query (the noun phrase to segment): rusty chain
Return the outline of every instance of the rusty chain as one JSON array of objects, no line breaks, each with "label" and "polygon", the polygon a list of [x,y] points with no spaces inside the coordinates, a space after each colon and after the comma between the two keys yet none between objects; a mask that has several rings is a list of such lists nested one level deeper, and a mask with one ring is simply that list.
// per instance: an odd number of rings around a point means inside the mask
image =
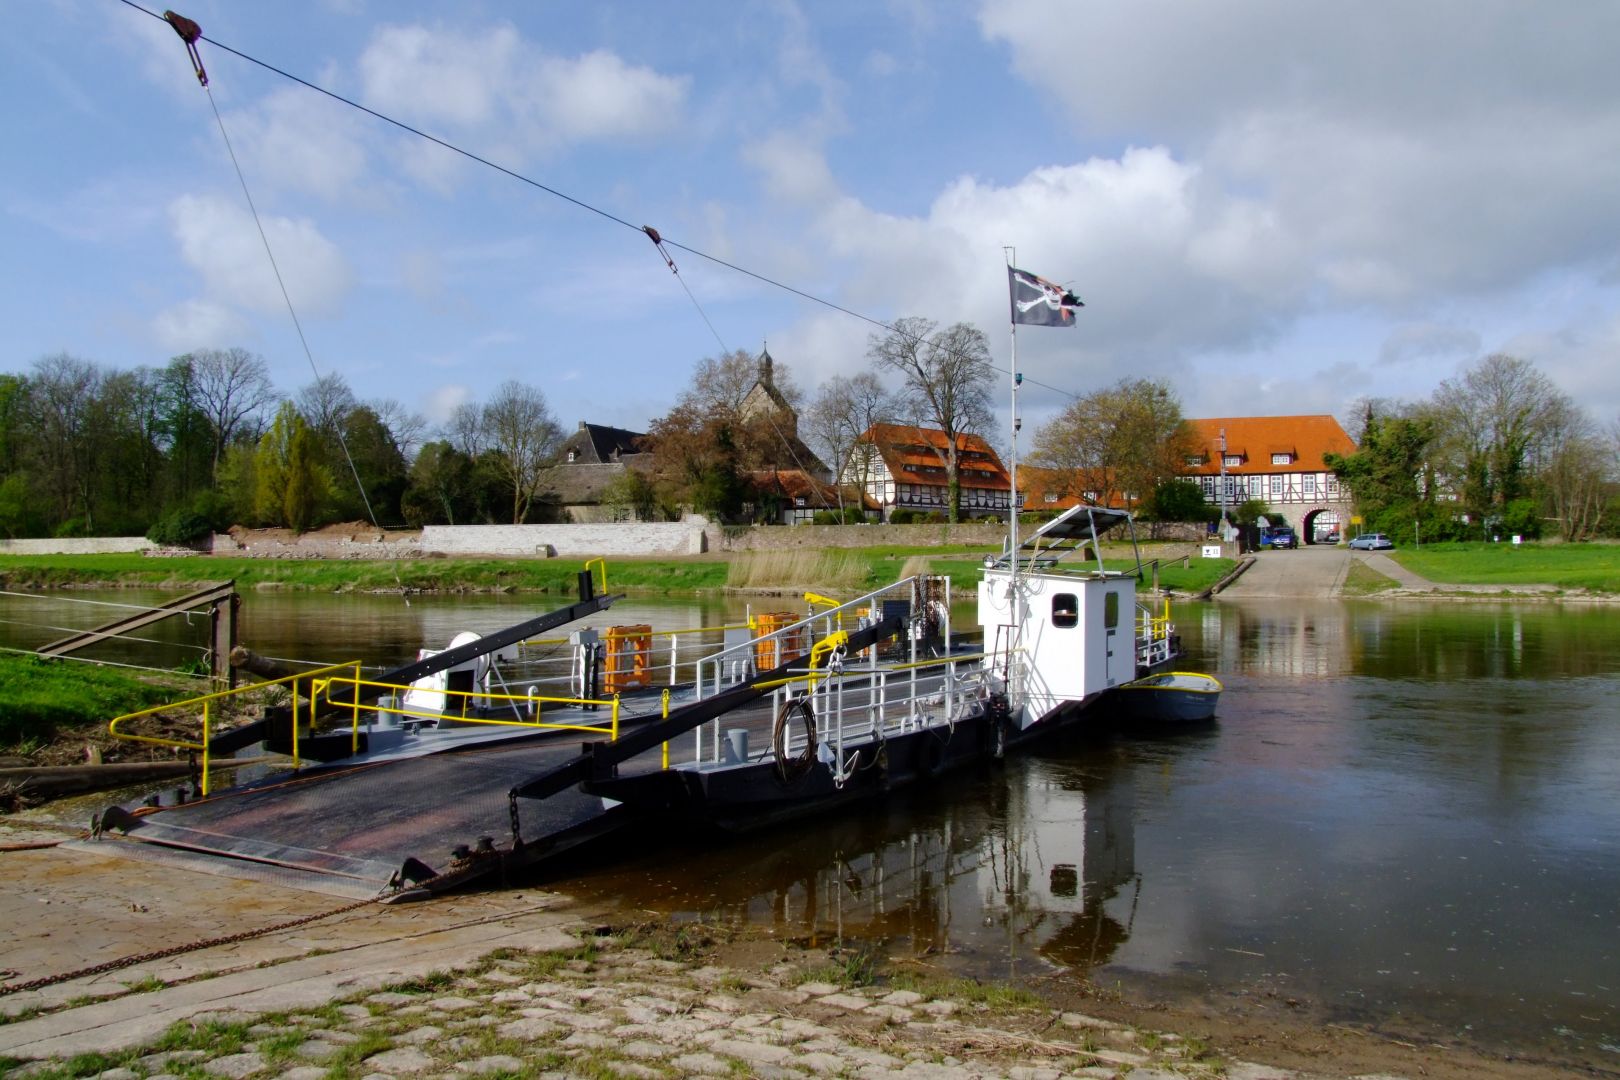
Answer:
[{"label": "rusty chain", "polygon": [[376,898],[368,898],[344,906],[265,927],[107,961],[90,967],[24,982],[0,985],[0,996],[39,989],[60,983],[113,971],[212,947],[245,941],[352,911],[376,902]]}]

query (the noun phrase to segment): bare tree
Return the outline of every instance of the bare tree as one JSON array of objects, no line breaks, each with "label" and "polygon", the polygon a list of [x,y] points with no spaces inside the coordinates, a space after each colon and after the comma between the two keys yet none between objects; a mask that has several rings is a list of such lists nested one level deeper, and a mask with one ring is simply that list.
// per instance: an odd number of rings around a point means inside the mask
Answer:
[{"label": "bare tree", "polygon": [[482,427],[490,449],[496,453],[498,470],[511,488],[513,495],[513,524],[519,524],[525,520],[539,485],[544,467],[554,455],[563,435],[561,427],[552,415],[541,390],[509,379],[497,389],[495,397],[482,410]]},{"label": "bare tree", "polygon": [[869,338],[867,358],[900,373],[904,381],[903,395],[916,414],[945,434],[944,446],[936,451],[946,470],[948,490],[948,520],[954,523],[960,519],[959,440],[962,435],[979,433],[988,428],[991,415],[989,388],[992,378],[987,339],[982,331],[966,323],[957,323],[941,331],[933,321],[918,317],[897,319],[893,331],[885,335],[874,334]]},{"label": "bare tree", "polygon": [[836,376],[823,385],[812,399],[803,419],[803,428],[812,446],[831,466],[837,485],[841,512],[844,507],[844,488],[846,480],[862,492],[866,491],[873,467],[872,455],[855,453],[858,440],[875,424],[892,417],[899,409],[898,398],[870,373],[864,372],[849,378]]},{"label": "bare tree", "polygon": [[275,401],[275,392],[269,378],[267,365],[263,359],[240,348],[197,350],[178,359],[189,367],[192,393],[195,403],[209,421],[213,430],[213,453],[211,477],[216,485],[224,449],[250,419]]},{"label": "bare tree", "polygon": [[90,425],[102,381],[101,372],[92,364],[62,352],[36,362],[34,376],[29,382],[29,403],[36,419],[44,489],[57,495],[56,519],[61,522],[70,518],[77,507],[87,529],[94,527],[91,497],[95,452],[98,443]]},{"label": "bare tree", "polygon": [[462,403],[454,408],[442,430],[443,438],[468,457],[476,460],[486,446],[482,407],[472,403]]},{"label": "bare tree", "polygon": [[387,428],[404,459],[409,461],[414,459],[423,442],[427,427],[427,420],[418,413],[412,412],[394,398],[373,400],[369,406],[379,421]]},{"label": "bare tree", "polygon": [[[704,413],[735,417],[741,410],[745,399],[760,377],[760,358],[744,350],[735,350],[717,357],[705,357],[695,365],[691,383],[679,400],[679,405],[690,405]],[[791,407],[797,409],[803,396],[785,368],[772,364],[772,382]]]},{"label": "bare tree", "polygon": [[1432,399],[1440,431],[1437,447],[1441,474],[1460,487],[1459,494],[1465,507],[1481,519],[1502,515],[1508,504],[1531,497],[1535,476],[1556,445],[1556,435],[1574,404],[1527,360],[1495,353],[1456,379],[1442,382]]},{"label": "bare tree", "polygon": [[312,432],[325,444],[336,450],[345,420],[358,404],[352,391],[342,376],[333,373],[321,376],[298,391],[296,405]]}]

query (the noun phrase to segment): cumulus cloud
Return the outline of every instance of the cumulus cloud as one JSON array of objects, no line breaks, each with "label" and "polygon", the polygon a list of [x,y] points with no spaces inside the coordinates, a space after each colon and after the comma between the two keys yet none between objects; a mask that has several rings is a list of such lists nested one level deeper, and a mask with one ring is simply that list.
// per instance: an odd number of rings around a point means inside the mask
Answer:
[{"label": "cumulus cloud", "polygon": [[152,331],[159,344],[173,354],[208,348],[225,348],[239,343],[247,332],[247,324],[236,312],[219,303],[200,299],[189,299],[162,311],[152,320]]},{"label": "cumulus cloud", "polygon": [[664,136],[677,128],[688,91],[688,80],[627,63],[611,51],[597,49],[576,57],[553,56],[524,38],[514,26],[504,24],[481,30],[462,31],[440,26],[391,26],[378,30],[359,59],[366,103],[427,127],[441,126],[454,134],[478,133],[500,137],[510,153],[522,155],[584,141]]},{"label": "cumulus cloud", "polygon": [[1620,234],[1620,207],[1608,195],[1620,180],[1620,70],[1596,43],[1620,35],[1620,8],[1597,2],[1572,3],[1558,20],[1507,0],[1448,0],[1416,7],[1386,3],[1332,11],[1272,0],[1250,0],[1195,10],[1163,0],[1089,11],[1083,25],[1056,31],[1036,0],[983,0],[981,31],[1010,49],[1013,65],[1090,138],[1126,132],[1170,145],[1229,197],[1248,196],[1265,229],[1241,248],[1286,243],[1293,275],[1310,280],[1329,304],[1423,305],[1452,290],[1484,290],[1521,282],[1554,264],[1604,257]]},{"label": "cumulus cloud", "polygon": [[423,414],[431,424],[441,425],[448,421],[455,409],[474,400],[474,396],[470,388],[464,384],[451,383],[437,386],[424,395],[421,401]]},{"label": "cumulus cloud", "polygon": [[232,113],[226,121],[254,184],[264,183],[286,191],[307,192],[329,200],[350,199],[366,195],[365,175],[368,162],[357,114],[301,87],[278,90],[249,108]]},{"label": "cumulus cloud", "polygon": [[1412,363],[1475,357],[1479,355],[1482,343],[1480,336],[1476,331],[1462,327],[1431,323],[1398,325],[1389,332],[1380,351],[1379,363],[1386,365],[1403,365]]},{"label": "cumulus cloud", "polygon": [[[264,313],[284,310],[285,303],[254,221],[248,212],[221,197],[186,195],[172,201],[169,208],[171,224],[183,260],[198,273],[210,299]],[[352,269],[337,247],[309,220],[262,215],[262,223],[292,302],[300,316],[331,315],[340,311],[352,284]]]}]

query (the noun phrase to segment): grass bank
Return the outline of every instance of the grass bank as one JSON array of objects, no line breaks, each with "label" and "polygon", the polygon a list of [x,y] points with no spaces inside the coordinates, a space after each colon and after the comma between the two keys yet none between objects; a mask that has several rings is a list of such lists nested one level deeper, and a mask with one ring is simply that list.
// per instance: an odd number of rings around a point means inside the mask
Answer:
[{"label": "grass bank", "polygon": [[[65,556],[0,556],[0,587],[44,589],[95,587],[191,588],[231,579],[244,591],[269,588],[329,592],[529,592],[571,595],[585,561],[572,559],[444,559],[384,560],[258,559],[224,556],[148,558],[135,554]],[[800,549],[675,558],[609,560],[607,570],[609,591],[646,596],[679,596],[733,589],[811,589],[831,596],[875,589],[911,572],[950,574],[957,589],[974,589],[982,575],[982,558],[993,549],[981,546],[923,547],[889,546],[852,549]],[[1161,584],[1178,592],[1198,592],[1231,568],[1230,560],[1193,559],[1185,570],[1178,558],[1161,566]],[[1108,569],[1128,570],[1134,565],[1124,550],[1105,549]],[[1154,545],[1144,545],[1144,559],[1154,559]]]},{"label": "grass bank", "polygon": [[26,756],[53,740],[79,733],[104,734],[102,727],[109,718],[175,700],[176,694],[195,689],[196,682],[179,677],[140,675],[114,668],[65,660],[44,660],[31,656],[0,654],[0,753]]},{"label": "grass bank", "polygon": [[1402,566],[1436,583],[1491,585],[1546,584],[1569,589],[1581,589],[1620,594],[1620,545],[1603,543],[1561,544],[1520,544],[1473,542],[1449,542],[1399,549],[1390,553]]}]

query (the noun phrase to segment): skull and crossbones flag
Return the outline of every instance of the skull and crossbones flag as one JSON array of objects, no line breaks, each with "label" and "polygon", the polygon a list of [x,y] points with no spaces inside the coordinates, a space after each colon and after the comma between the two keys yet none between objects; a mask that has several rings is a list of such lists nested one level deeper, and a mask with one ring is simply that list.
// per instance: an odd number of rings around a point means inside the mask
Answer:
[{"label": "skull and crossbones flag", "polygon": [[1076,325],[1074,309],[1085,306],[1081,299],[1063,287],[1030,273],[1008,266],[1012,324],[1068,327]]}]

